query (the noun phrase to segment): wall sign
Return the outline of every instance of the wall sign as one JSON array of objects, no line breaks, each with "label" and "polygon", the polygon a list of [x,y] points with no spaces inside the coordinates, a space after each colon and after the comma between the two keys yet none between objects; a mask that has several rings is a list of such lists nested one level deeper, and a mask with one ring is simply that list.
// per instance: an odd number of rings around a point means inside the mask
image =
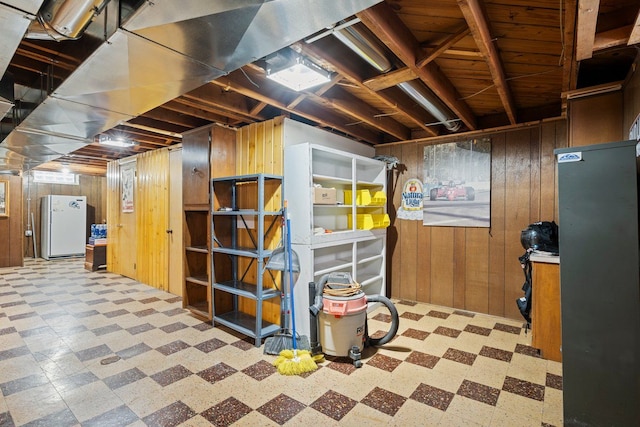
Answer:
[{"label": "wall sign", "polygon": [[411,220],[423,220],[423,185],[421,181],[416,178],[411,178],[406,181],[403,187],[401,206],[397,212],[397,218]]}]

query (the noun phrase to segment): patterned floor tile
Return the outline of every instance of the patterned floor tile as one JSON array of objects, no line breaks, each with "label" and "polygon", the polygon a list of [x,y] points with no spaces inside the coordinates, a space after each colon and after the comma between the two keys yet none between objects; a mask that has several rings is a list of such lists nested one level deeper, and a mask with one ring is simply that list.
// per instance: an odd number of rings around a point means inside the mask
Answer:
[{"label": "patterned floor tile", "polygon": [[454,398],[455,394],[429,385],[421,383],[411,395],[410,398],[419,402],[443,411],[446,411],[449,405]]},{"label": "patterned floor tile", "polygon": [[547,373],[546,380],[546,386],[549,387],[559,390],[563,390],[563,382],[562,377],[551,373]]},{"label": "patterned floor tile", "polygon": [[461,331],[459,330],[441,326],[440,326],[435,329],[434,329],[433,333],[453,338],[457,338],[461,333]]},{"label": "patterned floor tile", "polygon": [[177,340],[162,346],[156,348],[156,350],[166,356],[176,353],[190,347],[188,344],[180,340]]},{"label": "patterned floor tile", "polygon": [[379,387],[376,387],[360,402],[370,407],[386,414],[392,416],[397,412],[407,399],[402,396]]},{"label": "patterned floor tile", "polygon": [[287,422],[305,408],[306,406],[302,403],[284,394],[281,394],[258,408],[257,409],[258,412],[264,415],[273,421],[281,425]]},{"label": "patterned floor tile", "polygon": [[366,364],[389,372],[393,372],[402,362],[401,360],[380,354],[376,354],[376,355],[370,358],[366,363]]},{"label": "patterned floor tile", "polygon": [[492,406],[496,406],[501,390],[481,384],[466,380],[464,380],[457,392],[457,394]]},{"label": "patterned floor tile", "polygon": [[409,356],[404,361],[411,363],[431,369],[433,369],[436,365],[440,359],[439,357],[435,356],[425,353],[417,351],[412,351]]},{"label": "patterned floor tile", "polygon": [[433,317],[443,319],[447,319],[450,315],[450,314],[445,312],[434,310],[430,310],[426,315],[430,317]]},{"label": "patterned floor tile", "polygon": [[103,380],[106,385],[112,390],[114,390],[142,379],[148,376],[143,372],[137,368],[133,368],[114,375],[108,377]]},{"label": "patterned floor tile", "polygon": [[238,421],[243,417],[253,411],[251,408],[233,397],[230,397],[199,414],[216,427],[226,427]]},{"label": "patterned floor tile", "polygon": [[238,371],[225,363],[219,363],[207,369],[197,373],[198,376],[211,383],[214,383],[222,380],[236,373]]},{"label": "patterned floor tile", "polygon": [[483,356],[506,362],[510,362],[513,356],[513,352],[508,351],[487,346],[483,346],[479,354],[479,355]]},{"label": "patterned floor tile", "polygon": [[475,354],[463,351],[457,349],[449,348],[442,357],[442,358],[450,360],[471,366],[474,362],[476,358]]},{"label": "patterned floor tile", "polygon": [[[85,271],[82,259],[49,261],[25,259],[25,268],[0,268],[0,379],[0,427],[15,425],[82,426],[205,425],[354,424],[387,425],[418,425],[421,412],[432,414],[421,425],[474,423],[486,426],[514,419],[501,404],[514,405],[513,413],[528,414],[535,425],[562,425],[562,365],[541,360],[539,351],[531,346],[531,335],[524,334],[516,321],[406,300],[396,302],[402,315],[400,332],[391,344],[374,351],[365,350],[364,366],[356,368],[350,358],[327,356],[317,371],[291,378],[278,375],[271,364],[274,358],[255,346],[254,340],[223,327],[196,320],[182,305],[181,298],[112,273]],[[370,315],[370,337],[386,335],[391,318],[382,306]],[[290,395],[278,395],[281,390],[291,390]],[[406,412],[417,410],[418,419]],[[492,421],[491,413],[503,414]]]},{"label": "patterned floor tile", "polygon": [[125,404],[86,421],[82,422],[82,427],[117,427],[129,425],[139,420],[138,416],[129,408]]},{"label": "patterned floor tile", "polygon": [[476,334],[485,336],[489,336],[491,333],[492,329],[482,327],[474,325],[468,324],[464,329],[464,331]]},{"label": "patterned floor tile", "polygon": [[216,338],[211,339],[203,342],[194,346],[197,349],[203,352],[204,353],[209,353],[222,347],[228,344]]},{"label": "patterned floor tile", "polygon": [[153,426],[172,427],[177,426],[195,416],[196,414],[193,410],[183,403],[179,401],[170,405],[143,418],[142,420],[146,425]]},{"label": "patterned floor tile", "polygon": [[540,401],[544,401],[545,388],[544,386],[532,383],[531,382],[507,376],[505,379],[502,390]]},{"label": "patterned floor tile", "polygon": [[352,409],[356,406],[358,402],[346,396],[332,390],[329,390],[310,405],[310,407],[337,421],[339,421]]},{"label": "patterned floor tile", "polygon": [[192,375],[192,372],[187,369],[181,365],[177,365],[152,375],[150,377],[159,384],[164,387],[168,385]]},{"label": "patterned floor tile", "polygon": [[424,317],[425,316],[417,313],[407,312],[405,312],[399,316],[401,318],[411,320],[418,321]]},{"label": "patterned floor tile", "polygon": [[258,381],[261,381],[278,371],[272,364],[262,360],[242,370],[243,373],[249,376]]},{"label": "patterned floor tile", "polygon": [[409,328],[402,333],[402,336],[420,340],[425,340],[430,334],[429,332],[415,329]]}]

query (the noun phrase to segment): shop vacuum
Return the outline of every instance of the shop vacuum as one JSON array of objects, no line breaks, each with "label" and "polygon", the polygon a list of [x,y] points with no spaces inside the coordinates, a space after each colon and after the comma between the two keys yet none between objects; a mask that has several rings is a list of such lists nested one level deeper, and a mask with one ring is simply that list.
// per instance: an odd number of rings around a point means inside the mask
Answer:
[{"label": "shop vacuum", "polygon": [[[398,331],[399,319],[397,309],[389,299],[381,295],[366,295],[362,290],[360,285],[354,281],[349,273],[338,272],[325,275],[317,283],[313,282],[309,283],[310,305],[310,335],[312,354],[323,353],[327,355],[351,358],[356,369],[362,366],[361,355],[364,347],[384,345],[392,340]],[[367,316],[368,303],[381,303],[389,310],[391,317],[391,326],[388,332],[381,338],[373,338],[368,335]]]}]

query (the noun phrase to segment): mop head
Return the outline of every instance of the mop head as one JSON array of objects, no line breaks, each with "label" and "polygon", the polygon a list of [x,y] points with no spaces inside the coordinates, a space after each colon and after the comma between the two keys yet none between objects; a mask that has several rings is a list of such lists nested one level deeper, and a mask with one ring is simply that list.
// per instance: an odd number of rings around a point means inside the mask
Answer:
[{"label": "mop head", "polygon": [[305,373],[314,371],[318,369],[315,359],[311,355],[310,351],[306,350],[291,350],[287,349],[280,352],[280,354],[273,363],[281,375],[299,375]]}]

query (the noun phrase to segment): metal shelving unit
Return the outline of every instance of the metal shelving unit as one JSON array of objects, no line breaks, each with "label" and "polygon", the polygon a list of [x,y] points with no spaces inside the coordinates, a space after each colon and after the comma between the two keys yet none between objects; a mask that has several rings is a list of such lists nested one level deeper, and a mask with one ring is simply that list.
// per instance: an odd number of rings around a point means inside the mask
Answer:
[{"label": "metal shelving unit", "polygon": [[[273,275],[264,268],[273,250],[268,248],[281,242],[280,229],[283,207],[282,197],[283,176],[264,174],[254,174],[211,179],[212,206],[211,211],[212,288],[214,293],[223,292],[231,296],[231,309],[223,312],[217,311],[212,297],[213,322],[223,325],[255,339],[255,346],[261,346],[261,339],[275,333],[280,329],[280,325],[271,323],[263,319],[263,301],[282,296]],[[246,304],[242,301],[252,301],[255,306],[255,313],[246,312]]]}]

